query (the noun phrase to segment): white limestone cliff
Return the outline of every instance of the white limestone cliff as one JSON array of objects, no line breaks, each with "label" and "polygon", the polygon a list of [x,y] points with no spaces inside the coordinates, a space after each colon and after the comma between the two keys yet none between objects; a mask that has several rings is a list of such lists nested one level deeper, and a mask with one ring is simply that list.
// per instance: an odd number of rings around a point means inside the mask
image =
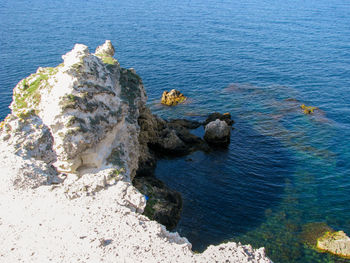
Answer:
[{"label": "white limestone cliff", "polygon": [[97,48],[95,54],[91,53],[85,45],[77,44],[72,51],[63,56],[63,63],[55,68],[39,68],[36,73],[19,82],[14,91],[13,101],[11,105],[12,112],[0,125],[0,239],[4,241],[0,247],[0,262],[7,262],[172,262],[270,262],[262,249],[256,249],[231,242],[217,246],[211,246],[202,254],[193,253],[189,242],[177,233],[170,233],[161,225],[141,215],[147,200],[130,184],[137,168],[141,149],[138,138],[140,129],[137,121],[141,110],[145,107],[146,97],[142,81],[133,69],[123,69],[113,57],[114,48],[109,40],[103,45]]}]

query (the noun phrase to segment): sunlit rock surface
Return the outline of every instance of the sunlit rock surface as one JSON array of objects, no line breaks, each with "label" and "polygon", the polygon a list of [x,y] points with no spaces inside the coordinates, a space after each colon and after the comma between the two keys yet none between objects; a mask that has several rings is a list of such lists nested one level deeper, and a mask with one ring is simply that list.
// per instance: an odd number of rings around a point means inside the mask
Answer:
[{"label": "sunlit rock surface", "polygon": [[216,120],[208,123],[205,127],[205,133],[204,138],[208,143],[216,145],[228,145],[230,141],[230,135],[231,127],[227,125],[227,123],[218,119]]},{"label": "sunlit rock surface", "polygon": [[350,238],[342,231],[339,231],[335,232],[328,232],[317,240],[317,248],[331,253],[337,255],[341,257],[350,258]]},{"label": "sunlit rock surface", "polygon": [[186,98],[180,91],[173,89],[170,92],[166,91],[164,91],[162,95],[161,102],[162,104],[170,106],[174,106],[185,101],[186,99]]},{"label": "sunlit rock surface", "polygon": [[[39,68],[36,73],[19,82],[14,91],[13,101],[11,105],[12,112],[0,125],[0,239],[4,241],[0,247],[0,262],[7,262],[173,262],[271,262],[266,256],[263,248],[257,250],[233,242],[209,247],[202,255],[192,252],[190,243],[177,233],[170,233],[160,224],[141,215],[146,205],[146,199],[131,183],[140,162],[147,159],[147,149],[139,136],[140,130],[138,122],[140,111],[145,112],[146,95],[141,80],[133,69],[123,69],[113,57],[115,48],[107,40],[104,45],[98,47],[95,54],[91,53],[85,45],[77,44],[72,51],[63,56],[63,63],[55,68]],[[146,113],[144,121],[152,125],[156,124],[147,119]]]}]

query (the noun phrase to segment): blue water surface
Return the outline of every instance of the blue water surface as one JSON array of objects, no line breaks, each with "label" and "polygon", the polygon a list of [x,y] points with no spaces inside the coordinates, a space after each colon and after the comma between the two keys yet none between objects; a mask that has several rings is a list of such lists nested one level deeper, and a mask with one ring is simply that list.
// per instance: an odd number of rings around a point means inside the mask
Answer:
[{"label": "blue water surface", "polygon": [[[0,8],[0,120],[10,112],[8,107],[12,99],[12,88],[23,78],[36,71],[38,66],[55,66],[62,62],[61,55],[72,49],[75,43],[85,43],[92,51],[109,38],[116,47],[116,57],[123,67],[133,67],[143,79],[152,111],[165,118],[187,118],[201,120],[212,111],[230,112],[235,121],[229,148],[208,153],[197,152],[188,157],[159,161],[155,175],[183,194],[184,204],[181,220],[176,230],[192,241],[194,250],[203,251],[208,245],[233,240],[251,244],[255,247],[265,246],[269,256],[276,262],[346,262],[346,260],[317,252],[304,245],[301,234],[307,223],[324,222],[336,230],[342,229],[350,235],[350,25],[350,2],[346,0],[285,0],[210,1],[198,0],[161,1],[73,0],[50,1],[38,0],[1,0]],[[159,105],[160,93],[173,88],[179,89],[189,98],[187,103],[171,108]],[[313,116],[304,115],[299,107],[302,103],[319,107]],[[204,130],[196,130],[199,135]]]}]

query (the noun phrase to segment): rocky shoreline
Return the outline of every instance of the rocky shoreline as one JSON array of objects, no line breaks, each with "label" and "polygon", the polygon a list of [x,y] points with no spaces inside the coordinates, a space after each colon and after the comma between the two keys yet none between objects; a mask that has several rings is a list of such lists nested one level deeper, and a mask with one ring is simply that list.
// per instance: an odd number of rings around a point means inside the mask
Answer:
[{"label": "rocky shoreline", "polygon": [[177,233],[168,232],[164,226],[146,217],[143,213],[165,224],[170,229],[175,226],[181,211],[181,196],[156,179],[153,174],[157,158],[163,155],[183,155],[198,150],[208,151],[216,143],[212,139],[218,139],[220,146],[227,143],[228,124],[224,121],[218,123],[223,132],[204,140],[191,134],[189,130],[203,124],[182,120],[165,121],[152,114],[146,105],[146,94],[141,80],[134,70],[121,68],[114,56],[114,48],[109,40],[92,54],[85,45],[78,44],[63,57],[63,63],[54,68],[39,68],[36,73],[19,82],[14,91],[13,101],[10,107],[12,111],[0,125],[0,200],[0,238],[5,241],[0,248],[0,260],[6,262],[101,262],[271,262],[266,256],[263,248],[258,249],[232,242],[215,246],[210,246],[201,254],[194,253],[189,242]]},{"label": "rocky shoreline", "polygon": [[[201,151],[208,152],[217,147],[226,147],[229,143],[229,139],[231,127],[234,122],[228,113],[224,114],[216,113],[210,114],[204,122],[200,122],[183,119],[175,119],[167,121],[162,119],[157,116],[152,114],[148,108],[144,107],[141,111],[138,121],[140,128],[139,140],[141,143],[142,153],[140,156],[138,169],[132,183],[140,192],[149,198],[145,210],[145,215],[154,220],[166,226],[169,231],[175,228],[180,218],[182,206],[182,201],[181,194],[168,188],[165,184],[156,178],[154,172],[156,165],[157,159],[184,156],[196,151]],[[191,133],[191,130],[198,128],[203,125],[207,131],[203,139]],[[217,121],[225,128],[224,135],[216,125]]]}]

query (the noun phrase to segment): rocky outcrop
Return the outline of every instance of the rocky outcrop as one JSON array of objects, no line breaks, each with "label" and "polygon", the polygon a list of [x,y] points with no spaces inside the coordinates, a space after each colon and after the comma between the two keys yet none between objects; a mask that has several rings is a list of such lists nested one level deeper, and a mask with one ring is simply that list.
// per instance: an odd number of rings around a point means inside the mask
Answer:
[{"label": "rocky outcrop", "polygon": [[210,114],[204,122],[204,125],[208,125],[207,124],[218,119],[227,123],[227,125],[231,126],[235,123],[234,122],[231,118],[231,114],[229,113],[224,113],[222,114],[217,112],[213,112],[215,113]]},{"label": "rocky outcrop", "polygon": [[230,135],[231,127],[227,125],[227,123],[218,119],[209,123],[205,126],[205,132],[204,139],[210,144],[220,146],[224,146],[229,144],[230,140]]},{"label": "rocky outcrop", "polygon": [[182,207],[182,201],[181,194],[175,191],[168,188],[163,182],[152,176],[142,177],[136,176],[133,181],[133,185],[143,194],[145,195],[147,200],[147,204],[144,211],[144,215],[153,220],[155,220],[165,226],[169,231],[175,228],[180,218]]},{"label": "rocky outcrop", "polygon": [[162,95],[161,102],[162,104],[170,106],[174,106],[185,101],[186,99],[186,98],[180,91],[173,89],[170,92],[164,91]]},{"label": "rocky outcrop", "polygon": [[338,231],[336,232],[326,232],[322,237],[318,238],[317,243],[317,248],[324,251],[334,254],[338,256],[348,258],[350,259],[350,238],[342,231]]},{"label": "rocky outcrop", "polygon": [[[45,133],[49,140],[44,139],[40,145],[46,151],[45,158],[51,157],[46,162],[55,167],[59,173],[73,173],[91,169],[97,170],[105,166],[124,168],[132,178],[136,172],[139,148],[138,141],[139,128],[136,121],[139,114],[139,108],[144,106],[146,97],[141,79],[131,70],[122,69],[113,57],[114,49],[110,42],[106,41],[104,45],[96,49],[98,54],[108,58],[106,62],[98,56],[90,53],[86,46],[77,44],[72,51],[63,56],[64,62],[56,68],[39,68],[36,73],[21,81],[14,89],[14,99],[11,105],[13,113],[6,119],[2,129],[4,137],[23,156],[32,157],[34,152],[40,151],[33,145],[30,151],[23,149],[20,136],[27,138],[27,133],[37,134],[44,126]],[[16,129],[17,123],[21,123],[31,129],[20,129],[18,133],[12,133],[11,130]],[[39,124],[33,127],[32,123]],[[122,155],[128,158],[121,158]]]},{"label": "rocky outcrop", "polygon": [[[153,163],[152,159],[153,159],[152,155],[157,155],[158,157],[181,156],[197,150],[208,150],[208,145],[199,137],[192,134],[189,130],[197,128],[202,124],[199,122],[181,119],[177,119],[168,121],[161,119],[150,112],[148,108],[144,108],[141,112],[138,122],[141,130],[139,138],[140,143],[142,146],[142,153],[140,158],[141,162],[138,169],[148,163]],[[149,165],[146,165],[147,168]]]},{"label": "rocky outcrop", "polygon": [[[134,182],[135,187],[144,194],[148,196],[158,196],[147,203],[144,214],[150,218],[164,224],[170,230],[174,228],[179,221],[182,208],[181,203],[181,195],[172,190],[155,178],[154,172],[158,158],[168,158],[186,155],[198,150],[209,152],[211,149],[210,145],[215,146],[228,145],[230,138],[230,128],[227,134],[223,138],[220,134],[220,127],[214,127],[214,131],[209,130],[208,145],[206,141],[190,132],[191,129],[195,129],[206,123],[181,119],[173,119],[169,121],[164,120],[151,113],[149,109],[145,106],[141,111],[138,121],[140,128],[140,132],[139,139],[141,147],[141,152],[139,162],[139,167]],[[223,124],[230,123],[231,126],[233,122],[229,114],[214,113],[209,115],[206,121],[210,120],[215,117],[224,119]],[[143,183],[149,187],[141,187]]]},{"label": "rocky outcrop", "polygon": [[202,123],[181,119],[166,121],[152,114],[148,108],[145,107],[141,109],[138,121],[140,128],[139,140],[140,144],[140,152],[139,165],[135,179],[133,181],[134,185],[138,190],[149,198],[144,213],[148,218],[155,220],[164,225],[170,230],[176,226],[180,218],[182,207],[182,199],[179,193],[170,189],[163,183],[156,178],[154,173],[156,164],[158,158],[180,156],[185,155],[197,150],[203,150],[208,151],[209,147],[202,139],[192,134],[188,129],[194,129],[199,127]]},{"label": "rocky outcrop", "polygon": [[350,258],[350,238],[342,231],[336,231],[329,226],[323,222],[316,222],[312,223],[309,223],[303,226],[303,229],[301,235],[301,240],[309,247],[319,252],[326,252],[345,258]]},{"label": "rocky outcrop", "polygon": [[[176,219],[181,201],[176,193],[170,196],[162,183],[153,178],[141,179],[140,188],[146,188],[143,195],[131,184],[138,169],[145,163],[144,175],[153,169],[155,164],[154,149],[158,147],[171,151],[178,152],[176,143],[190,144],[186,151],[190,151],[199,145],[205,145],[202,140],[188,134],[184,129],[189,123],[167,122],[152,115],[145,105],[146,96],[141,80],[133,69],[123,69],[113,57],[114,49],[111,42],[107,42],[91,54],[85,45],[77,44],[72,51],[63,56],[63,63],[55,68],[39,68],[36,73],[19,82],[15,89],[11,106],[12,112],[0,125],[0,231],[0,239],[5,241],[0,248],[0,259],[5,262],[42,262],[46,261],[75,262],[79,261],[88,262],[205,262],[220,261],[243,262],[270,262],[261,248],[257,250],[233,242],[218,246],[210,246],[202,255],[191,252],[191,244],[177,233],[169,233],[164,226],[142,215],[146,205],[145,193],[160,208],[149,212],[158,215],[160,221],[164,210]],[[174,210],[163,203],[170,200],[173,204]],[[155,195],[149,192],[158,189]],[[162,143],[159,138],[165,139],[166,143]],[[169,226],[173,224],[168,216]]]}]

